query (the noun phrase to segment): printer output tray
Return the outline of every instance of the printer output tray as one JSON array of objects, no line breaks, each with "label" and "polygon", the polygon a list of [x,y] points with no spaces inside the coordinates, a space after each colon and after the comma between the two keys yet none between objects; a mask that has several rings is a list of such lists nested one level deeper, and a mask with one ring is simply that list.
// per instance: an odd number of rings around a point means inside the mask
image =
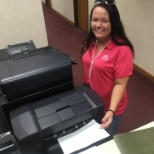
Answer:
[{"label": "printer output tray", "polygon": [[10,118],[13,130],[16,137],[20,140],[31,135],[31,134],[38,133],[40,134],[41,138],[46,138],[60,132],[65,130],[67,134],[67,129],[70,127],[74,126],[89,119],[96,119],[96,120],[102,117],[103,115],[103,103],[101,99],[95,92],[91,90],[89,86],[85,85],[75,88],[73,88],[64,92],[54,95],[32,103],[21,106],[11,111],[10,112]]}]

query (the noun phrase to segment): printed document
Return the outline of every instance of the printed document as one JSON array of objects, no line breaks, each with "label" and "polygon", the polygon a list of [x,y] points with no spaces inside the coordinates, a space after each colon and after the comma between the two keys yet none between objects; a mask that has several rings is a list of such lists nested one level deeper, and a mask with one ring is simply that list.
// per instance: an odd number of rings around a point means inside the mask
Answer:
[{"label": "printed document", "polygon": [[94,120],[93,120],[81,128],[72,133],[62,137],[58,139],[58,141],[64,153],[65,154],[70,154],[72,152],[79,150],[92,144],[103,139],[107,138],[109,135],[104,129],[100,129],[100,124],[99,124]]}]

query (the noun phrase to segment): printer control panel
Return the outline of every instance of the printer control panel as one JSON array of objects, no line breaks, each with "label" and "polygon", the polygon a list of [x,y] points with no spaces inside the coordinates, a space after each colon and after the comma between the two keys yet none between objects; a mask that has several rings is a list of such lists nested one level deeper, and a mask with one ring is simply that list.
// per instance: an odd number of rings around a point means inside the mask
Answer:
[{"label": "printer control panel", "polygon": [[69,134],[76,131],[77,130],[84,126],[92,120],[93,119],[89,119],[87,120],[86,120],[73,126],[63,130],[62,131],[57,133],[53,135],[55,138],[59,138]]},{"label": "printer control panel", "polygon": [[21,43],[13,45],[7,45],[6,49],[9,56],[9,57],[13,59],[23,57],[24,55],[28,55],[30,51],[36,50],[36,48],[33,42],[34,41],[28,41],[30,42]]}]

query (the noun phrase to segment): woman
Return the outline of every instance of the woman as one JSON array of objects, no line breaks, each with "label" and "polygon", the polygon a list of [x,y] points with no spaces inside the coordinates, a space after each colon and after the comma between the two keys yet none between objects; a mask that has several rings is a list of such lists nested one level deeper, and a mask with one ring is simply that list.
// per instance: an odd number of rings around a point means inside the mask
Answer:
[{"label": "woman", "polygon": [[90,19],[91,26],[90,31],[87,38],[84,42],[84,45],[81,51],[82,55],[82,59],[84,71],[83,83],[89,84],[91,88],[99,94],[102,99],[104,103],[104,117],[102,117],[102,121],[101,128],[104,128],[110,135],[114,135],[121,116],[126,107],[128,101],[127,98],[126,86],[128,82],[129,78],[132,74],[133,66],[133,55],[134,51],[133,46],[127,37],[124,30],[120,17],[119,13],[116,6],[115,1],[111,0],[107,0],[101,1],[96,0],[96,3],[91,12]]}]

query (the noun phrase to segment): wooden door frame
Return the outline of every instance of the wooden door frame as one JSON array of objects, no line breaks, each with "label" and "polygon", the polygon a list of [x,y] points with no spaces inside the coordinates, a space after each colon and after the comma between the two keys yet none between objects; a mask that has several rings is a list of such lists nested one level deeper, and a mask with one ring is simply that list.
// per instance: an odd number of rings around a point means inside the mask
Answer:
[{"label": "wooden door frame", "polygon": [[78,7],[77,9],[78,5],[77,0],[73,0],[74,10],[74,18],[75,26],[78,27],[79,27],[78,20]]},{"label": "wooden door frame", "polygon": [[[78,16],[78,0],[73,0],[74,10],[74,22],[76,27],[79,27]],[[87,32],[88,30],[88,19],[87,21]],[[87,12],[87,19],[88,17],[88,10]],[[87,2],[88,5],[88,0],[86,0]],[[88,7],[88,6],[87,5],[87,7]]]},{"label": "wooden door frame", "polygon": [[52,8],[51,1],[52,0],[45,0],[46,5],[50,7],[51,8]]}]

